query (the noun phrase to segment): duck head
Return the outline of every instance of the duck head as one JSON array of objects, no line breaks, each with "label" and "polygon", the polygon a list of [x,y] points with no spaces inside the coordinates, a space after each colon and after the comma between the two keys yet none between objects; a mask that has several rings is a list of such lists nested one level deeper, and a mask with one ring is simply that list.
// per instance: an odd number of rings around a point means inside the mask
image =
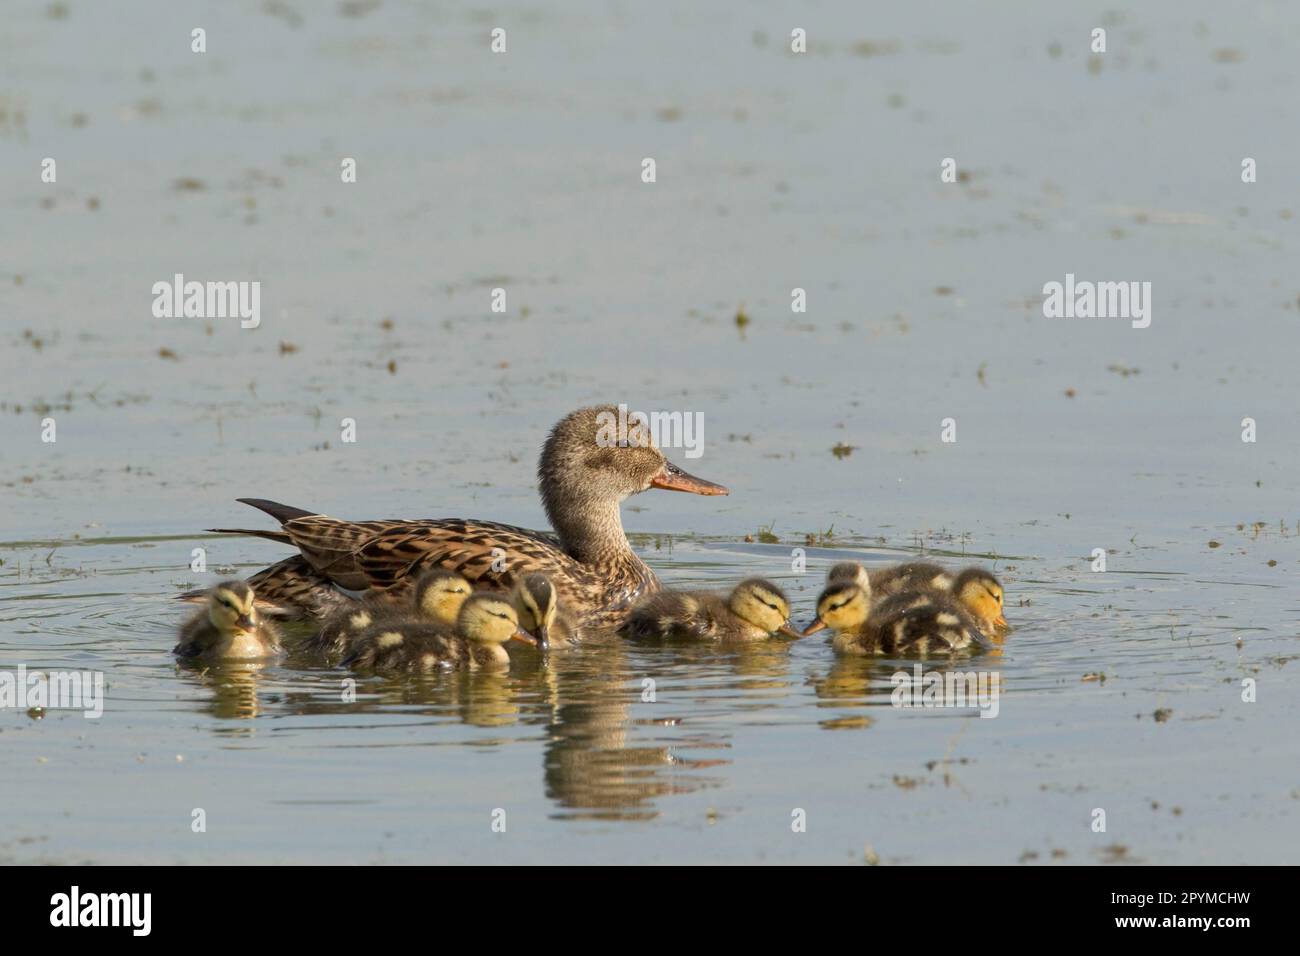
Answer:
[{"label": "duck head", "polygon": [[538,647],[543,650],[547,649],[551,630],[558,614],[559,600],[557,591],[552,581],[545,574],[533,573],[525,576],[517,582],[512,597],[522,626],[535,636]]},{"label": "duck head", "polygon": [[242,633],[251,633],[258,628],[258,616],[254,603],[255,599],[252,587],[242,580],[230,580],[215,585],[208,593],[208,618],[220,634],[227,635]]},{"label": "duck head", "polygon": [[818,597],[816,617],[803,632],[804,637],[828,627],[837,632],[856,630],[866,622],[870,609],[870,591],[851,580],[830,584]]},{"label": "duck head", "polygon": [[455,624],[462,606],[472,592],[472,585],[463,577],[456,573],[440,569],[425,572],[417,581],[415,591],[415,605],[418,613],[424,618],[450,626]]},{"label": "duck head", "polygon": [[548,518],[568,549],[581,559],[602,547],[627,547],[619,515],[619,504],[629,496],[654,488],[711,496],[729,494],[726,487],[690,474],[669,461],[656,445],[644,424],[624,413],[621,421],[619,407],[607,405],[583,408],[569,414],[553,427],[542,449],[538,467],[540,491]]},{"label": "duck head", "polygon": [[535,639],[520,627],[519,618],[508,595],[490,592],[476,592],[465,600],[457,619],[457,628],[461,635],[471,641],[485,644],[502,645],[513,639],[531,645],[536,645]]},{"label": "duck head", "polygon": [[967,568],[953,581],[952,592],[960,603],[986,628],[1007,628],[1008,624],[1003,614],[1004,598],[1003,586],[993,574],[981,568]]},{"label": "duck head", "polygon": [[857,562],[850,561],[835,564],[830,570],[827,577],[828,584],[853,583],[869,591],[870,585],[868,574],[863,565]]},{"label": "duck head", "polygon": [[728,607],[742,620],[771,634],[777,633],[796,638],[802,636],[789,625],[790,605],[782,590],[770,581],[755,578],[743,581],[734,589],[728,600]]}]

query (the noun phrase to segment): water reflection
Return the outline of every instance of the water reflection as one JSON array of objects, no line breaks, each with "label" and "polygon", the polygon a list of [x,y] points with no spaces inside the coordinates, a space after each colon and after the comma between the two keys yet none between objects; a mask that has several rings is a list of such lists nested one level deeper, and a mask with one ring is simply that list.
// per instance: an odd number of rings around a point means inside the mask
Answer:
[{"label": "water reflection", "polygon": [[[977,674],[983,677],[971,687],[989,688],[995,680],[998,696],[1006,691],[1006,678],[997,665],[1003,647],[997,646],[984,652],[923,659],[903,658],[836,657],[824,675],[815,674],[807,680],[816,695],[818,708],[857,708],[894,706],[893,695],[902,676],[911,684],[915,684],[917,675],[942,677],[945,682],[955,681],[963,690],[969,685],[965,675]],[[821,721],[823,729],[844,729],[848,727],[870,727],[873,721],[846,718]]]},{"label": "water reflection", "polygon": [[694,791],[720,782],[695,772],[726,761],[685,757],[679,749],[722,744],[713,739],[683,743],[640,739],[677,724],[656,720],[633,720],[633,705],[658,699],[659,676],[630,661],[627,647],[614,635],[601,635],[588,642],[580,651],[551,656],[546,669],[553,677],[554,702],[548,717],[543,763],[546,796],[559,808],[553,816],[574,819],[653,819],[657,814],[654,801],[662,795]]},{"label": "water reflection", "polygon": [[[262,711],[258,686],[265,680],[269,664],[261,661],[238,661],[203,663],[183,661],[176,665],[186,683],[208,689],[211,693],[206,708],[212,716],[219,718],[249,720],[259,716]],[[253,729],[251,725],[233,728],[227,725],[218,727],[218,732],[227,734],[238,733],[251,735]]]}]

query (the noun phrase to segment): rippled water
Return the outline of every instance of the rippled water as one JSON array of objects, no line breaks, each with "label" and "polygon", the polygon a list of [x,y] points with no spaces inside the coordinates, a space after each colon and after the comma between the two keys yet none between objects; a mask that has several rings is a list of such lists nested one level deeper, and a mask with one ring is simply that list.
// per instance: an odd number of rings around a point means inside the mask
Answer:
[{"label": "rippled water", "polygon": [[[1007,571],[1017,628],[1000,652],[926,668],[996,671],[1004,686],[996,719],[979,719],[974,710],[907,710],[890,707],[891,675],[914,661],[835,659],[820,638],[736,648],[630,645],[610,637],[548,659],[523,649],[506,675],[448,675],[426,680],[360,679],[355,703],[342,702],[341,672],[307,659],[200,670],[174,664],[168,653],[178,612],[166,597],[186,576],[149,559],[175,541],[106,539],[61,548],[47,565],[48,546],[6,543],[4,634],[0,665],[108,670],[107,713],[97,721],[54,710],[38,721],[11,712],[4,726],[8,855],[20,860],[283,861],[299,859],[358,862],[604,860],[861,861],[867,846],[885,862],[1060,860],[1281,860],[1289,851],[1273,838],[1294,810],[1294,745],[1270,730],[1293,719],[1283,668],[1296,645],[1278,622],[1223,612],[1226,601],[1277,602],[1275,585],[1195,581],[1180,573],[1073,575],[1020,558]],[[847,556],[884,559],[880,550],[810,548],[808,575],[789,574],[789,547],[664,537],[644,552],[668,580],[684,585],[717,584],[761,572],[786,585],[806,620],[824,563]],[[1249,674],[1267,688],[1253,706],[1238,702],[1239,679]],[[1087,827],[1097,805],[1110,814],[1108,836],[1100,840]],[[194,807],[207,811],[207,834],[189,832]],[[807,811],[807,833],[790,832],[794,809]],[[506,834],[490,829],[497,809],[506,810]]]},{"label": "rippled water", "polygon": [[[74,1],[18,5],[0,29],[0,305],[0,666],[103,670],[108,686],[104,717],[0,709],[0,861],[633,862],[1294,862],[1300,804],[1297,651],[1300,430],[1295,414],[1294,154],[1300,12],[1285,4],[1151,3],[1139,11],[1084,14],[1037,3],[892,5],[863,18],[857,4],[828,2],[797,15],[775,2],[704,11],[689,3],[459,11],[441,4],[170,4],[145,14]],[[668,583],[723,588],[752,573],[781,581],[806,622],[828,564],[847,555],[878,562],[918,553],[995,567],[1007,584],[1013,632],[998,653],[952,666],[997,671],[1004,683],[998,716],[889,706],[896,661],[837,661],[820,637],[739,649],[629,646],[613,638],[541,661],[523,651],[507,675],[359,682],[356,703],[342,702],[341,672],[295,657],[269,668],[190,670],[170,657],[192,548],[207,547],[213,573],[250,572],[284,555],[279,545],[201,531],[266,521],[233,499],[259,495],[349,518],[470,516],[538,526],[534,463],[544,430],[571,407],[617,401],[704,414],[706,454],[689,469],[733,488],[725,500],[647,493],[623,509],[637,548]],[[173,276],[263,281],[263,325],[151,317],[151,284]],[[1154,282],[1153,325],[1042,318],[1041,286],[1065,276]],[[510,27],[508,57],[483,52],[495,22]],[[783,52],[791,25],[810,31],[806,58]],[[1111,52],[1090,62],[1086,38],[1101,23]],[[949,187],[936,178],[946,155],[971,177]],[[210,31],[205,60],[188,52],[192,26]],[[358,157],[358,183],[339,184],[339,157]],[[653,189],[637,178],[644,155],[660,163]],[[58,184],[38,182],[44,156],[59,159]],[[1240,183],[1242,156],[1259,160],[1259,182]],[[487,310],[495,286],[510,294],[505,316]],[[808,290],[808,313],[790,313],[792,287]],[[1239,440],[1245,416],[1260,423],[1257,444]],[[357,444],[339,442],[345,417],[357,419]],[[57,443],[39,441],[44,418],[58,420]]]}]

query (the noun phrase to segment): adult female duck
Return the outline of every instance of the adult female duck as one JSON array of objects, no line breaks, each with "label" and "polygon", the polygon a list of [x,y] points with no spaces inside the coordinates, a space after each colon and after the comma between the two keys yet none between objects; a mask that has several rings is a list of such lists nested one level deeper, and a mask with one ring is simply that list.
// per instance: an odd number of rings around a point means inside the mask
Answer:
[{"label": "adult female duck", "polygon": [[459,573],[476,586],[509,588],[519,578],[535,571],[548,576],[581,626],[596,629],[618,626],[639,599],[659,588],[655,575],[632,550],[622,527],[620,505],[626,497],[654,488],[708,495],[727,495],[726,487],[689,475],[666,459],[642,426],[633,425],[621,440],[610,440],[608,422],[619,413],[613,405],[575,410],[554,426],[544,444],[538,466],[540,495],[554,535],[492,522],[455,518],[450,519],[346,521],[261,499],[240,499],[281,521],[281,530],[212,529],[260,536],[296,546],[300,553],[260,572],[249,579],[261,599],[288,611],[322,613],[348,599],[341,591],[359,592],[372,588],[404,593],[424,569],[439,567]]}]

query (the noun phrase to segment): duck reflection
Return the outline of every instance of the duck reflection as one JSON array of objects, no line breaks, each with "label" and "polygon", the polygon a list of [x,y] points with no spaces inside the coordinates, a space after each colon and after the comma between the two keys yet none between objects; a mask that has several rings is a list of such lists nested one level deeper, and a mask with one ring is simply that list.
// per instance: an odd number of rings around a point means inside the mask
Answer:
[{"label": "duck reflection", "polygon": [[[897,694],[906,694],[907,706],[924,709],[930,706],[975,707],[987,708],[990,692],[995,698],[1005,691],[1002,673],[989,667],[1002,654],[999,648],[977,655],[946,655],[941,658],[891,658],[837,657],[825,676],[815,675],[808,680],[818,699],[817,707],[841,709],[895,706]],[[870,726],[871,721],[859,722],[848,718],[823,721],[820,725],[828,729],[840,729],[847,726]],[[926,685],[938,686],[943,704],[928,704],[923,701]],[[945,692],[955,699],[951,700],[942,697]]]},{"label": "duck reflection", "polygon": [[[247,720],[260,716],[259,686],[264,679],[269,666],[268,662],[231,660],[206,663],[188,660],[177,663],[177,667],[191,683],[209,690],[212,695],[206,707],[213,717]],[[230,727],[222,727],[219,732],[230,732]]]}]

